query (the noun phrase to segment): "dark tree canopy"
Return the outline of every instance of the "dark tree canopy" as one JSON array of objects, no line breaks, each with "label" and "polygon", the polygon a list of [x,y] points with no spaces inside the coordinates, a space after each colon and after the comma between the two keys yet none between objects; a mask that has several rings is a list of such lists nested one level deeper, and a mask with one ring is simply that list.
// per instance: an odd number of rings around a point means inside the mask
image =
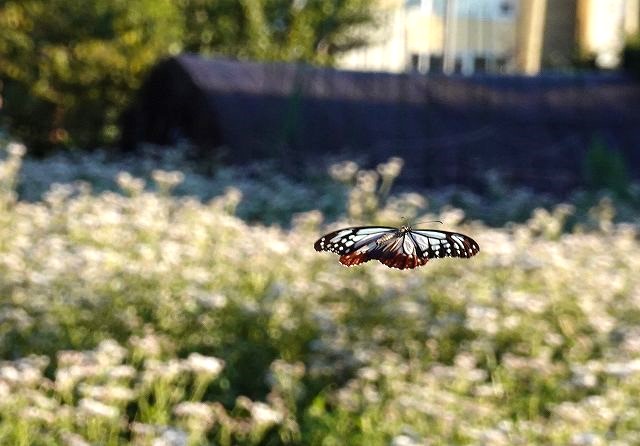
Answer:
[{"label": "dark tree canopy", "polygon": [[0,0],[0,91],[4,105],[1,125],[6,126],[12,135],[25,141],[33,151],[44,153],[56,146],[90,147],[114,142],[118,137],[117,121],[151,66],[164,57],[184,51],[223,55],[235,58],[267,60],[298,61],[328,65],[339,52],[365,43],[366,25],[374,21],[373,2],[365,0],[9,0]]},{"label": "dark tree canopy", "polygon": [[371,0],[182,0],[186,23],[185,50],[203,54],[223,54],[229,56],[261,60],[302,61],[325,65],[331,64],[336,54],[364,45],[367,41],[366,37],[376,19]]}]

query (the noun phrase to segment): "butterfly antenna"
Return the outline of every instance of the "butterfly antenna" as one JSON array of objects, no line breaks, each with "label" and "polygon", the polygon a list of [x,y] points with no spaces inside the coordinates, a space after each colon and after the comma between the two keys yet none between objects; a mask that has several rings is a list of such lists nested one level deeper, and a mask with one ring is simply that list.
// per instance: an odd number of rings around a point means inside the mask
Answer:
[{"label": "butterfly antenna", "polygon": [[443,222],[439,220],[434,220],[430,221],[426,221],[416,222],[415,225],[421,224],[424,223],[438,223],[443,224]]}]

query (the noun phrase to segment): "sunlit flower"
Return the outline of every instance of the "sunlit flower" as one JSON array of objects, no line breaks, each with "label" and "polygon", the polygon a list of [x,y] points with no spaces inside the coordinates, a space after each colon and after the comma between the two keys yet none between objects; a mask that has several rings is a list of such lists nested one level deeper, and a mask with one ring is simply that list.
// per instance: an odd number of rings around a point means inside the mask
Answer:
[{"label": "sunlit flower", "polygon": [[47,357],[41,356],[32,356],[13,361],[8,361],[0,362],[0,379],[10,384],[18,384],[21,386],[33,386],[41,382],[43,369],[47,366],[49,361]]},{"label": "sunlit flower", "polygon": [[146,444],[150,443],[152,439],[160,435],[167,430],[167,427],[158,425],[138,422],[132,422],[129,426],[130,431],[133,435],[134,444]]},{"label": "sunlit flower", "polygon": [[106,374],[110,379],[115,380],[124,380],[131,379],[135,377],[137,372],[135,368],[129,365],[118,365],[107,370]]},{"label": "sunlit flower", "polygon": [[208,404],[199,402],[182,402],[174,407],[173,412],[178,417],[187,418],[194,428],[200,430],[205,430],[211,427],[215,420],[214,412]]},{"label": "sunlit flower", "polygon": [[136,397],[136,393],[132,389],[125,387],[116,385],[98,386],[82,384],[79,387],[80,394],[87,398],[106,403],[116,404],[120,404],[128,402],[132,400]]},{"label": "sunlit flower", "polygon": [[591,371],[585,367],[574,366],[572,369],[573,374],[571,379],[571,383],[579,387],[592,388],[596,386],[598,382],[597,376]]},{"label": "sunlit flower", "polygon": [[9,384],[7,384],[4,380],[0,380],[0,401],[4,400],[10,395],[11,391]]},{"label": "sunlit flower", "polygon": [[152,172],[152,176],[153,180],[157,183],[160,188],[165,190],[169,190],[180,184],[184,179],[184,174],[179,171],[164,171],[159,169]]},{"label": "sunlit flower", "polygon": [[80,435],[75,433],[69,432],[62,432],[61,437],[65,446],[91,446],[91,444],[87,441]]},{"label": "sunlit flower", "polygon": [[224,294],[218,293],[198,293],[195,297],[199,304],[205,308],[210,309],[218,309],[223,308],[227,304],[228,300]]},{"label": "sunlit flower", "polygon": [[116,419],[120,416],[119,410],[115,407],[105,404],[93,399],[87,398],[82,398],[79,402],[78,406],[80,410],[84,412],[86,415],[91,416],[108,419]]},{"label": "sunlit flower", "polygon": [[378,371],[371,367],[364,367],[358,370],[358,376],[365,380],[370,381],[375,381],[379,378],[379,374]]},{"label": "sunlit flower", "polygon": [[[339,185],[325,177],[312,181],[291,180],[265,166],[242,168],[220,166],[211,178],[182,163],[179,153],[118,159],[96,154],[20,159],[20,148],[0,160],[1,275],[0,336],[4,360],[0,362],[0,418],[6,438],[19,438],[26,431],[31,442],[83,445],[102,440],[96,432],[106,426],[116,440],[142,445],[182,445],[223,439],[229,443],[308,442],[300,417],[325,425],[330,436],[336,423],[357,426],[363,438],[386,438],[392,444],[526,444],[538,442],[577,444],[640,444],[635,422],[640,416],[635,396],[640,375],[640,331],[636,314],[640,306],[640,257],[636,211],[614,200],[604,201],[587,217],[584,195],[576,208],[554,207],[531,192],[515,191],[494,181],[491,200],[459,189],[395,193],[390,184],[402,166],[395,159],[367,172],[351,161],[330,168]],[[441,220],[476,238],[484,251],[469,261],[432,261],[422,271],[402,272],[371,264],[348,270],[312,251],[320,225],[393,224],[424,212],[428,197],[429,213],[416,220]],[[183,177],[182,197],[166,193]],[[160,191],[144,191],[145,181],[155,177]],[[250,391],[252,398],[239,397],[233,410],[222,405]],[[483,221],[511,221],[507,226],[486,227]],[[89,351],[63,350],[79,345],[97,345]],[[30,351],[47,352],[48,356],[19,357]],[[635,185],[628,192],[638,199],[640,191]],[[278,358],[267,369],[266,358]],[[344,442],[358,442],[346,433]]]},{"label": "sunlit flower", "polygon": [[362,190],[362,191],[370,193],[375,191],[378,180],[378,175],[373,171],[360,171],[357,175],[357,188]]},{"label": "sunlit flower", "polygon": [[390,446],[421,446],[425,444],[425,443],[415,439],[414,437],[405,434],[401,434],[392,438]]},{"label": "sunlit flower", "polygon": [[187,359],[186,363],[194,373],[214,377],[218,376],[224,367],[224,361],[214,357],[202,355],[198,353],[191,353]]},{"label": "sunlit flower", "polygon": [[51,411],[47,410],[37,407],[26,407],[20,410],[20,417],[26,420],[35,422],[40,423],[49,424],[53,424],[55,420],[55,415]]},{"label": "sunlit flower", "polygon": [[159,379],[171,381],[177,378],[190,369],[188,367],[184,362],[177,359],[171,359],[165,362],[152,359],[145,360],[145,365],[142,377],[143,381],[147,383],[151,383]]},{"label": "sunlit flower", "polygon": [[152,441],[151,446],[188,446],[188,434],[180,429],[172,428],[167,428],[157,437]]},{"label": "sunlit flower", "polygon": [[507,446],[512,444],[507,434],[500,429],[488,429],[481,432],[478,439],[478,443],[481,445],[490,446]]},{"label": "sunlit flower", "polygon": [[20,143],[14,142],[9,142],[6,147],[6,150],[10,156],[16,157],[20,158],[24,156],[26,152],[26,146]]},{"label": "sunlit flower", "polygon": [[260,402],[253,402],[250,407],[251,416],[256,423],[262,425],[268,425],[277,424],[281,423],[283,419],[283,415],[279,412],[275,410],[267,404]]},{"label": "sunlit flower", "polygon": [[126,172],[120,172],[117,176],[116,180],[119,187],[124,191],[134,196],[138,195],[144,190],[145,184],[143,179],[133,177],[130,173]]},{"label": "sunlit flower", "polygon": [[604,370],[607,374],[615,376],[619,378],[623,378],[633,374],[637,374],[640,373],[640,359],[636,359],[626,362],[612,362],[605,365]]},{"label": "sunlit flower", "polygon": [[346,183],[350,182],[354,177],[358,170],[358,166],[355,162],[351,161],[345,161],[347,162],[338,163],[331,165],[329,169],[329,174],[336,180],[341,182]]},{"label": "sunlit flower", "polygon": [[98,346],[95,352],[96,361],[102,366],[120,364],[128,353],[126,349],[113,340],[103,340]]},{"label": "sunlit flower", "polygon": [[579,433],[572,436],[570,446],[603,446],[608,443],[602,438],[594,433],[588,432],[583,433]]},{"label": "sunlit flower", "polygon": [[129,344],[138,352],[144,357],[151,358],[155,358],[159,357],[162,353],[162,345],[161,341],[158,336],[152,333],[148,333],[141,337],[134,336],[129,339]]},{"label": "sunlit flower", "polygon": [[404,164],[404,160],[400,158],[396,157],[391,157],[386,163],[382,163],[377,166],[377,172],[383,177],[392,179],[398,176],[400,173]]}]

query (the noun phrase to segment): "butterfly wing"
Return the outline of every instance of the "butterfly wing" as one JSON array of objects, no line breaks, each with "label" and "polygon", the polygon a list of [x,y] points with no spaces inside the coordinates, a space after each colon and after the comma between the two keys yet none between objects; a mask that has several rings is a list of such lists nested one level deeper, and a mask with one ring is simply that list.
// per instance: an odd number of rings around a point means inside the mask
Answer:
[{"label": "butterfly wing", "polygon": [[347,266],[352,266],[367,262],[375,259],[392,268],[409,269],[424,265],[432,258],[453,257],[469,258],[479,252],[479,245],[471,238],[463,234],[445,231],[421,229],[416,230],[405,228],[401,230],[396,228],[383,226],[365,226],[359,227],[344,228],[327,234],[316,241],[313,247],[318,251],[328,251],[340,255],[340,262]]},{"label": "butterfly wing", "polygon": [[480,249],[478,243],[471,238],[463,234],[445,231],[421,229],[409,230],[409,232],[421,256],[429,258],[457,257],[466,258],[472,257],[478,253]]},{"label": "butterfly wing", "polygon": [[429,257],[422,255],[414,240],[408,232],[399,232],[388,238],[379,240],[376,245],[367,253],[370,258],[377,259],[382,263],[390,267],[400,269],[410,269],[427,264]]},{"label": "butterfly wing", "polygon": [[351,266],[366,262],[373,259],[368,253],[385,237],[389,237],[398,232],[397,228],[382,226],[361,226],[341,229],[327,234],[322,237],[315,242],[314,247],[316,251],[329,251],[340,255],[340,262],[347,266]]}]

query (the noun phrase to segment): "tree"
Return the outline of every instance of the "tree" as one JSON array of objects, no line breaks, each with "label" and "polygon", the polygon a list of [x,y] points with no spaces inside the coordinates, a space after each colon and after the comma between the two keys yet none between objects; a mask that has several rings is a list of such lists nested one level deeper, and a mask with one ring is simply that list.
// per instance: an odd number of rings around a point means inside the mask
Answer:
[{"label": "tree", "polygon": [[0,86],[4,85],[4,123],[13,135],[23,139],[33,151],[43,153],[55,146],[89,147],[114,142],[118,136],[117,121],[148,69],[162,57],[184,50],[198,53],[265,60],[301,61],[330,66],[338,53],[364,44],[367,28],[374,20],[374,9],[370,0],[25,0],[0,0]]},{"label": "tree", "polygon": [[375,2],[368,0],[181,0],[186,22],[185,49],[193,52],[261,60],[302,61],[316,64],[331,65],[339,53],[364,45],[367,41],[367,32],[376,21],[375,12]]},{"label": "tree", "polygon": [[117,135],[116,121],[121,110],[126,106],[132,90],[138,86],[146,69],[160,57],[180,48],[182,37],[182,23],[179,13],[172,0],[105,0],[83,1],[61,0],[24,0],[12,1],[0,0],[0,78],[4,84],[4,101],[6,120],[11,132],[27,142],[35,152],[44,152],[53,145],[80,146],[108,143]]}]

